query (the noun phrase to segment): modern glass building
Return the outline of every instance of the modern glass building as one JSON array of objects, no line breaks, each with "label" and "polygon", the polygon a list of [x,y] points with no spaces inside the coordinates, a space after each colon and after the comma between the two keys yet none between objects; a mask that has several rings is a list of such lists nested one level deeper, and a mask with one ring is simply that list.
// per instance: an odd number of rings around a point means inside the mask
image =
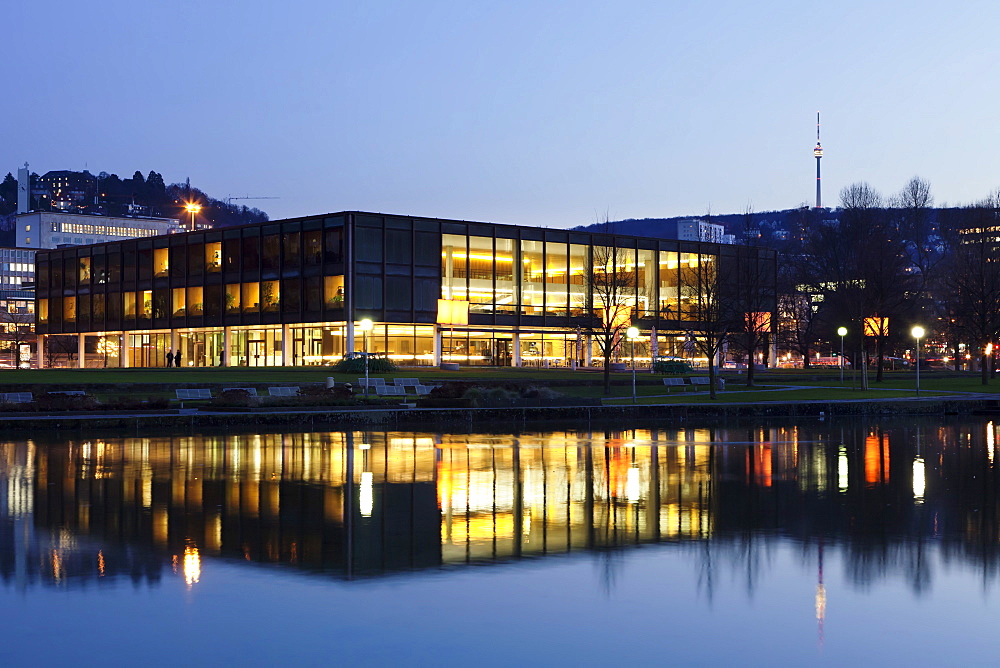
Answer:
[{"label": "modern glass building", "polygon": [[[752,266],[764,306],[751,309],[774,314],[775,254],[767,249],[565,230],[354,212],[344,212],[230,228],[43,251],[36,255],[39,361],[52,337],[76,336],[79,365],[165,366],[167,351],[180,351],[183,366],[241,365],[256,366],[331,364],[355,349],[382,352],[402,365],[435,365],[445,360],[474,365],[581,365],[601,363],[602,353],[592,332],[608,319],[626,317],[643,332],[635,352],[641,360],[656,354],[691,355],[701,300],[718,289],[735,294],[741,267]],[[441,318],[441,301],[467,303],[468,318]],[[617,283],[614,305],[597,293],[610,282]],[[371,319],[375,328],[363,334],[357,323]],[[716,275],[724,286],[707,284]]]}]

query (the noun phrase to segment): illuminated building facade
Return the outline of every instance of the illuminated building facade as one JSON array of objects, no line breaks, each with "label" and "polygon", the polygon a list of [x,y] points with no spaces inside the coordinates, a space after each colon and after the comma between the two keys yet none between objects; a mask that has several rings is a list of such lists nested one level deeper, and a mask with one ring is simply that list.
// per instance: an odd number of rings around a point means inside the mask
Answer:
[{"label": "illuminated building facade", "polygon": [[150,237],[178,232],[182,229],[177,219],[101,216],[56,212],[32,212],[19,214],[15,217],[17,247],[35,249],[48,249],[71,245],[86,245],[124,239]]},{"label": "illuminated building facade", "polygon": [[[704,284],[705,276],[739,276],[722,268],[754,264],[764,280],[759,286],[773,313],[775,254],[770,250],[719,244],[353,212],[346,212],[230,228],[48,251],[38,253],[37,330],[40,336],[77,335],[81,351],[112,347],[110,366],[163,366],[166,350],[181,350],[185,366],[276,366],[329,364],[364,346],[405,365],[436,365],[442,361],[499,366],[598,364],[601,350],[586,332],[599,324],[607,311],[595,296],[594,281],[613,275],[629,275],[617,298],[646,337],[636,350],[647,362],[652,354],[690,354],[699,298],[720,286]],[[468,323],[456,324],[439,320],[439,301],[467,303]],[[617,267],[601,267],[595,249],[616,247]],[[364,343],[355,323],[366,317],[376,322]],[[733,280],[721,287],[735,291]]]}]

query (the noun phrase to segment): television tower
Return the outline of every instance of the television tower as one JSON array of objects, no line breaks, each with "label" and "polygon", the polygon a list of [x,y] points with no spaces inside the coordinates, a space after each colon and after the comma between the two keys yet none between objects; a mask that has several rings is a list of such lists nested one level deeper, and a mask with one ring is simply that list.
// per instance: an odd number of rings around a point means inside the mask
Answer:
[{"label": "television tower", "polygon": [[820,141],[820,112],[817,112],[817,142],[813,152],[816,159],[816,201],[815,208],[818,209],[822,208],[821,193],[821,170],[820,166],[823,153]]}]

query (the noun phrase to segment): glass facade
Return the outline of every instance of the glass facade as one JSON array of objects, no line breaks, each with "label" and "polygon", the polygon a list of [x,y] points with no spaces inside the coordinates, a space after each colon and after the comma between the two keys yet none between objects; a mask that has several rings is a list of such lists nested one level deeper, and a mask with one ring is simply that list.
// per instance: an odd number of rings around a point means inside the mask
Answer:
[{"label": "glass facade", "polygon": [[[685,341],[707,292],[714,290],[727,252],[718,244],[630,237],[584,232],[355,213],[344,213],[239,227],[38,252],[37,331],[46,337],[73,334],[120,343],[114,357],[121,366],[163,366],[167,350],[180,350],[184,366],[263,366],[332,364],[352,350],[365,350],[365,340],[352,324],[365,317],[377,323],[367,338],[368,351],[382,352],[403,365],[431,365],[443,360],[466,364],[563,366],[598,363],[602,359],[590,333],[603,322],[636,324],[646,337],[636,348],[647,363],[653,354],[688,356]],[[438,300],[468,302],[468,323],[438,322]],[[774,266],[774,252],[752,248],[752,261]]]}]

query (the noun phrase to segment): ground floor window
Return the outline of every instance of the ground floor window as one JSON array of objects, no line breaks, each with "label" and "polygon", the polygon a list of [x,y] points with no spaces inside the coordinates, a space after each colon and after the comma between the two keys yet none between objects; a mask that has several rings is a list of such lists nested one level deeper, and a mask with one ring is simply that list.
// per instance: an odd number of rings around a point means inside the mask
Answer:
[{"label": "ground floor window", "polygon": [[[603,365],[604,353],[598,337],[579,330],[551,328],[516,331],[512,329],[442,328],[437,332],[435,325],[390,323],[376,323],[367,335],[356,327],[353,348],[347,344],[346,323],[333,322],[281,326],[228,328],[228,335],[223,327],[176,330],[111,332],[84,335],[86,366],[166,367],[168,363],[167,352],[171,353],[172,366],[191,367],[226,366],[330,366],[352,351],[383,354],[400,366],[433,366],[437,361],[458,363],[463,366],[519,366],[544,368]],[[634,345],[636,367],[648,367],[656,357],[671,357],[688,360],[697,366],[704,361],[691,333],[672,330],[656,332],[642,332]],[[70,353],[77,353],[78,344],[76,335],[47,337],[50,342],[47,354],[54,358],[65,346]],[[614,363],[632,364],[633,343],[623,336],[616,341],[610,353]],[[64,365],[74,365],[71,354]]]},{"label": "ground floor window", "polygon": [[194,332],[179,332],[177,336],[177,349],[181,355],[181,366],[188,367],[221,366],[223,362],[223,331],[196,331]]},{"label": "ground floor window", "polygon": [[[582,348],[583,341],[577,346],[577,333],[556,332],[558,333],[523,333],[519,336],[519,340],[522,366],[536,367],[571,366],[573,359],[578,357],[578,347]],[[584,338],[581,333],[580,338]]]},{"label": "ground floor window", "polygon": [[[171,349],[170,332],[161,332],[159,333],[141,333],[128,335],[128,357],[130,361],[130,366],[137,367],[167,367],[166,353]],[[173,360],[173,354],[170,359]]]},{"label": "ground floor window", "polygon": [[341,326],[310,326],[306,327],[290,327],[291,345],[291,366],[303,366],[330,365],[343,358],[345,350],[345,328]]},{"label": "ground floor window", "polygon": [[279,327],[269,329],[233,329],[230,335],[229,366],[283,366],[283,344],[282,331]]}]

